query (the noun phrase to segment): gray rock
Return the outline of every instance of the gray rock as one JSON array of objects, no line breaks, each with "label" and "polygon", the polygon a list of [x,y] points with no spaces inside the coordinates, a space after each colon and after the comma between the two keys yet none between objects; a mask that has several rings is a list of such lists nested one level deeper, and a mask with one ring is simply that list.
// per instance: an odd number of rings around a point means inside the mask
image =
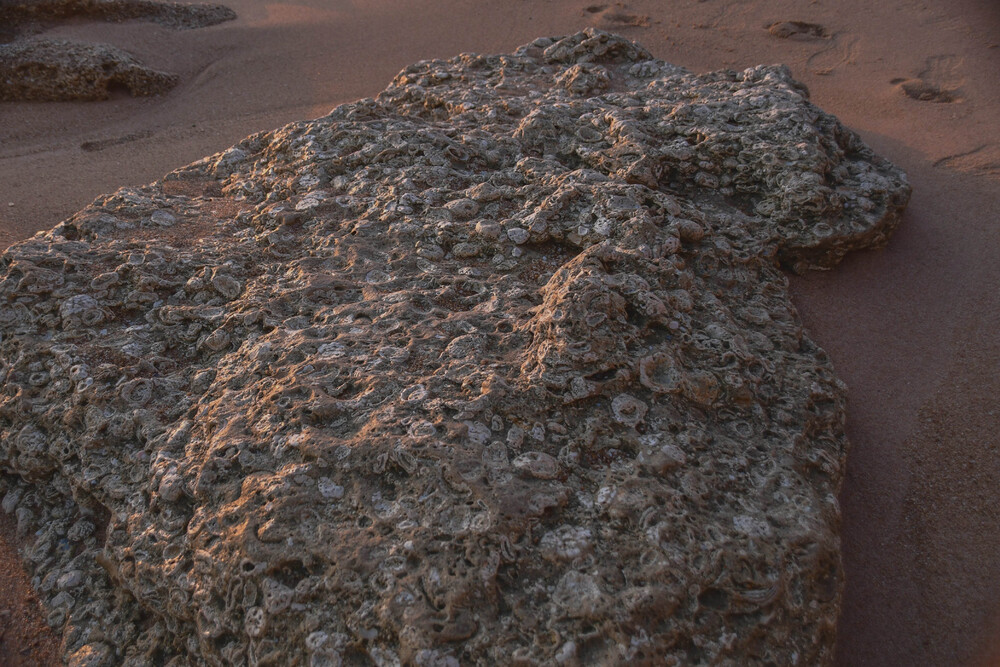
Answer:
[{"label": "gray rock", "polygon": [[152,0],[4,0],[0,5],[0,23],[5,31],[34,33],[57,21],[87,19],[114,22],[133,20],[149,21],[173,29],[190,29],[210,26],[234,19],[237,14],[223,5],[171,3]]},{"label": "gray rock", "polygon": [[60,590],[65,590],[74,588],[78,586],[82,583],[84,578],[82,570],[72,570],[60,576],[57,582],[57,585]]},{"label": "gray rock", "polygon": [[141,0],[4,0],[0,2],[0,101],[23,101],[105,100],[117,89],[138,97],[164,94],[179,82],[178,76],[150,68],[119,48],[105,44],[80,43],[34,36],[65,20],[101,20],[106,21],[147,20],[174,29],[186,29],[208,26],[234,19],[236,14],[222,5],[187,5]]},{"label": "gray rock", "polygon": [[122,50],[109,45],[76,43],[63,40],[32,39],[0,45],[0,100],[58,101],[63,100],[105,100],[116,87],[127,91],[134,96],[146,96],[164,93],[177,84],[178,78],[174,75],[154,70],[144,65]]},{"label": "gray rock", "polygon": [[[831,267],[849,250],[882,246],[910,195],[905,176],[816,106],[782,66],[696,75],[657,60],[631,41],[596,31],[535,42],[505,56],[467,55],[408,66],[380,96],[339,107],[326,117],[259,134],[151,184],[102,197],[52,231],[13,246],[2,256],[0,462],[20,494],[18,509],[42,518],[30,551],[39,581],[54,568],[85,570],[66,624],[64,649],[78,661],[115,663],[448,664],[829,664],[841,591],[838,491],[845,457],[844,392],[824,353],[802,332],[781,268]],[[86,514],[98,528],[70,551],[59,537]],[[60,316],[61,304],[87,301],[84,315]],[[172,227],[155,224],[157,210],[172,215]]]}]

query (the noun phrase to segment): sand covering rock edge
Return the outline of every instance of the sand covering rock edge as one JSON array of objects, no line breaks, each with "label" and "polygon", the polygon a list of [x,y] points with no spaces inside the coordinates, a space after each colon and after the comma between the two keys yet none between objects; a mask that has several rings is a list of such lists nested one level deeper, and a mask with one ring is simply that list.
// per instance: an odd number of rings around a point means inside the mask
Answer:
[{"label": "sand covering rock edge", "polygon": [[841,587],[836,500],[844,459],[844,393],[824,354],[803,334],[779,267],[831,266],[849,250],[884,244],[910,194],[904,176],[816,107],[783,67],[696,75],[654,59],[634,43],[595,30],[560,39],[541,39],[508,56],[466,56],[407,67],[380,97],[339,107],[327,117],[258,135],[144,188],[126,188],[4,254],[2,445],[8,508],[36,538],[28,556],[71,661],[116,664],[282,662],[412,664],[743,661],[812,664],[830,662]]}]

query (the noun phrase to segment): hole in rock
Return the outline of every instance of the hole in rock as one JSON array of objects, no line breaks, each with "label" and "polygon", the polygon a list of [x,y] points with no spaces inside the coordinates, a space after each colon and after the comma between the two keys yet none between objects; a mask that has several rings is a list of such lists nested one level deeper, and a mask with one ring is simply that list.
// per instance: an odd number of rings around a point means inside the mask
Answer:
[{"label": "hole in rock", "polygon": [[133,96],[131,88],[126,84],[116,79],[111,79],[107,85],[107,98],[110,100],[117,100],[130,98]]}]

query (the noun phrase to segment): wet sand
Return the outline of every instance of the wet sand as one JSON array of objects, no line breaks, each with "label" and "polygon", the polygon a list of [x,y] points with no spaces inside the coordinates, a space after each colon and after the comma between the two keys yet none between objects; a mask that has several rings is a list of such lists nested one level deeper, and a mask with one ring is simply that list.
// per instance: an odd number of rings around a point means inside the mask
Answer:
[{"label": "wet sand", "polygon": [[[852,444],[843,491],[843,551],[847,582],[837,650],[841,665],[1000,665],[1000,483],[1000,363],[1000,76],[1000,5],[990,0],[819,0],[806,4],[792,0],[634,0],[624,5],[583,0],[417,0],[308,0],[298,3],[232,0],[237,21],[181,33],[147,23],[108,24],[76,21],[56,27],[47,36],[111,43],[132,53],[152,67],[181,75],[181,84],[165,97],[82,103],[0,103],[0,247],[49,228],[102,193],[151,180],[258,131],[322,114],[339,103],[377,94],[402,67],[417,60],[469,52],[506,52],[541,35],[569,34],[589,25],[612,30],[641,42],[657,56],[696,71],[783,62],[809,87],[814,102],[860,133],[875,150],[907,171],[915,191],[903,224],[884,251],[851,254],[837,270],[792,279],[796,304],[813,338],[826,348],[849,389],[848,431]],[[14,538],[10,522],[0,524],[5,541],[0,547],[0,664],[51,664],[52,644],[32,645],[42,622],[24,586],[27,579],[12,570]],[[794,20],[813,26],[771,25]]]}]

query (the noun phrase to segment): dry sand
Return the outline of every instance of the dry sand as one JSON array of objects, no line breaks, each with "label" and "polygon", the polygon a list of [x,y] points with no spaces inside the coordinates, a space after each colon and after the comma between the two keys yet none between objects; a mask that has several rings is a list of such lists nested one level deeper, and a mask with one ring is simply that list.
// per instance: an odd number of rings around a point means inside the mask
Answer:
[{"label": "dry sand", "polygon": [[[852,255],[835,271],[792,279],[796,303],[813,337],[826,348],[850,390],[848,431],[853,443],[841,500],[844,512],[843,554],[848,579],[837,649],[841,665],[1000,665],[1000,658],[1000,375],[1000,81],[1000,4],[993,0],[673,0],[632,0],[626,5],[588,0],[306,0],[301,3],[231,0],[239,20],[210,28],[179,33],[148,23],[108,24],[76,21],[57,27],[48,36],[113,43],[158,69],[181,74],[182,84],[163,98],[121,98],[95,103],[0,104],[0,248],[55,224],[105,191],[154,180],[173,168],[224,148],[252,132],[323,114],[337,104],[378,93],[402,67],[416,60],[469,52],[505,52],[538,36],[565,34],[593,24],[638,40],[659,57],[696,71],[784,62],[811,89],[813,101],[860,133],[871,146],[909,172],[915,192],[902,226],[886,250]],[[50,664],[54,639],[38,636],[41,622],[21,574],[14,570],[10,523],[0,525],[7,543],[0,545],[0,664]],[[786,26],[766,27],[781,21],[808,22],[822,28]]]}]

